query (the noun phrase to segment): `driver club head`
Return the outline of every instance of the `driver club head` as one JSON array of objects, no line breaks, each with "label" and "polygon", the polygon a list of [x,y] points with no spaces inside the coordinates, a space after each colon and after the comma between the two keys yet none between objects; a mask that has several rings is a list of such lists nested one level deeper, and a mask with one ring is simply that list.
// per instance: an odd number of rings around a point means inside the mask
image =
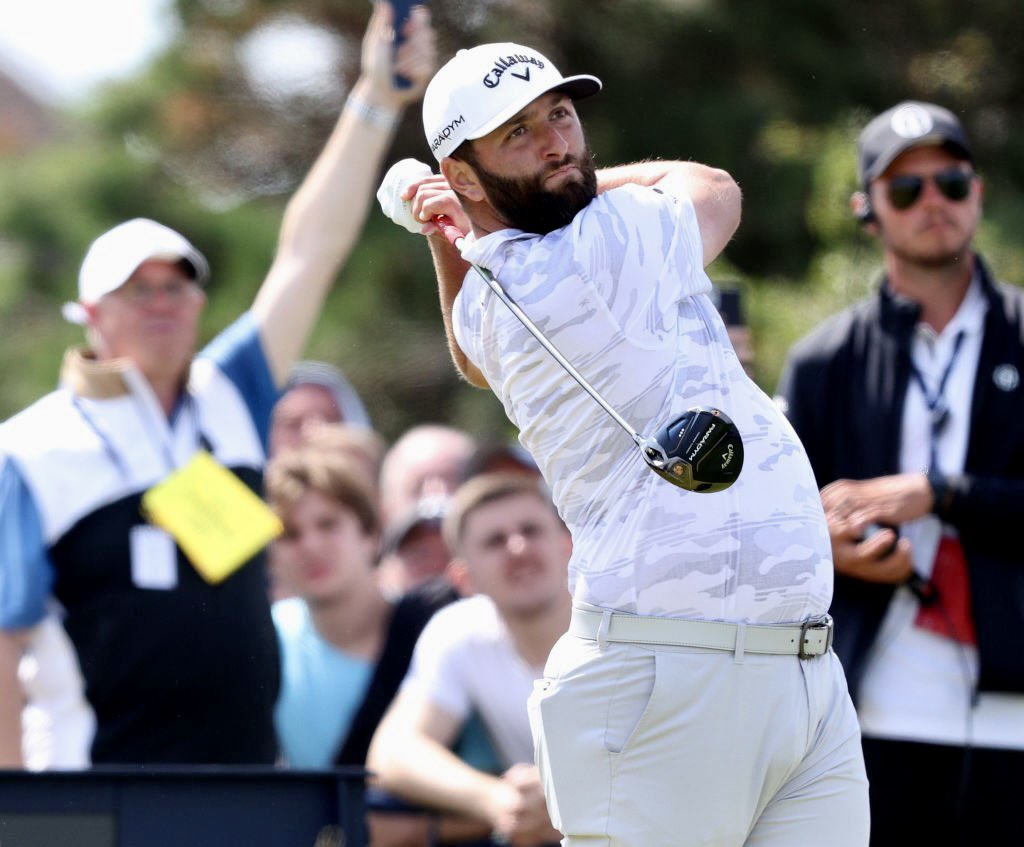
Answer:
[{"label": "driver club head", "polygon": [[732,420],[720,410],[712,408],[693,407],[640,445],[643,459],[655,473],[675,485],[695,493],[711,493],[724,490],[736,481],[742,468],[744,455],[742,437]]}]

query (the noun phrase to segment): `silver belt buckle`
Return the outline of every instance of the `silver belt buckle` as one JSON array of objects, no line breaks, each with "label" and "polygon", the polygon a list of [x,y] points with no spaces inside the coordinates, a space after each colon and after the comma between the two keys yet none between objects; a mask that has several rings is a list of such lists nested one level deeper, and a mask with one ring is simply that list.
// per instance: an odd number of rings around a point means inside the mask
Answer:
[{"label": "silver belt buckle", "polygon": [[[834,626],[832,617],[827,614],[820,618],[808,619],[801,625],[798,658],[803,659],[808,659],[818,655],[823,655],[828,652],[832,644],[834,631]],[[806,652],[808,632],[822,629],[826,630],[824,648],[820,654]]]}]

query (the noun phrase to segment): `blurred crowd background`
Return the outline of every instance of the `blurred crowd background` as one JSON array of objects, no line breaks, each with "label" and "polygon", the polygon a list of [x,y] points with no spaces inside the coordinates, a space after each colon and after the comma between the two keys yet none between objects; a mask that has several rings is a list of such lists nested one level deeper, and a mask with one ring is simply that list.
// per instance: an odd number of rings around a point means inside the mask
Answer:
[{"label": "blurred crowd background", "polygon": [[[883,2],[713,0],[431,0],[441,61],[462,45],[512,38],[539,48],[567,72],[590,72],[604,80],[605,90],[580,110],[601,164],[652,157],[689,158],[723,167],[735,176],[745,192],[744,219],[736,239],[710,271],[716,282],[740,287],[756,354],[752,369],[763,388],[773,391],[787,347],[820,319],[865,294],[879,262],[877,251],[849,213],[847,198],[855,187],[855,136],[869,117],[902,98],[940,102],[957,112],[974,140],[980,173],[986,176],[986,212],[977,243],[1004,280],[1024,280],[1024,249],[1015,235],[1024,221],[1024,149],[1017,141],[1023,119],[1021,8],[1008,0]],[[96,233],[140,213],[168,223],[202,246],[212,265],[210,304],[203,319],[204,342],[249,302],[270,261],[284,204],[320,148],[358,71],[358,45],[367,14],[366,0],[178,0],[170,5],[176,28],[165,49],[131,77],[100,88],[73,106],[50,106],[13,76],[0,76],[0,420],[54,387],[62,349],[80,341],[79,330],[61,321],[59,304],[73,295],[79,259]],[[431,268],[423,243],[395,227],[375,210],[320,319],[307,356],[339,365],[362,396],[375,426],[389,440],[423,419],[448,421],[475,433],[510,434],[500,406],[488,392],[475,391],[457,380],[444,345]],[[318,59],[301,78],[275,78],[271,57],[282,40],[306,39]],[[428,159],[416,108],[409,110],[388,157]]]}]

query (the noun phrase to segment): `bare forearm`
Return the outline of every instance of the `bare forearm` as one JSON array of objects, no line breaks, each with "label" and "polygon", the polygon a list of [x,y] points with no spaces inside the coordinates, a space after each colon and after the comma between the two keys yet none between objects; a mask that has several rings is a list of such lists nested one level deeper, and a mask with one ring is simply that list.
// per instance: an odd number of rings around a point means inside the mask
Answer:
[{"label": "bare forearm", "polygon": [[458,370],[470,384],[480,388],[489,388],[488,383],[477,367],[471,362],[459,346],[454,333],[452,314],[454,302],[461,289],[464,278],[470,269],[470,265],[465,261],[454,247],[442,235],[432,235],[427,238],[431,251],[438,282],[439,302],[447,340],[452,358]]},{"label": "bare forearm", "polygon": [[[361,74],[324,149],[285,210],[275,261],[252,307],[272,373],[279,384],[284,381],[291,366],[303,348],[332,282],[352,249],[365,221],[382,161],[388,149],[401,108],[419,99],[435,67],[436,51],[428,10],[423,6],[414,7],[405,28],[406,41],[394,52],[391,26],[393,11],[389,4],[376,3],[362,43]],[[414,83],[410,88],[400,89],[393,84],[396,71]]]},{"label": "bare forearm", "polygon": [[276,380],[283,382],[291,365],[300,354],[336,275],[355,244],[369,211],[379,171],[393,136],[393,128],[367,118],[362,107],[398,110],[375,95],[365,81],[358,82],[349,99],[362,105],[358,108],[345,107],[321,155],[287,207],[282,224],[277,256],[252,308],[260,328]]},{"label": "bare forearm", "polygon": [[660,188],[669,194],[688,196],[693,204],[699,224],[703,250],[704,266],[708,265],[720,254],[739,226],[742,208],[742,194],[738,185],[726,171],[694,162],[670,161],[647,161],[599,170],[598,175],[599,192],[629,184]]},{"label": "bare forearm", "polygon": [[23,703],[21,688],[18,678],[17,671],[24,647],[24,640],[17,634],[6,632],[0,632],[0,769],[23,767],[21,740],[21,714]]},{"label": "bare forearm", "polygon": [[490,799],[495,792],[503,790],[501,780],[471,767],[444,746],[427,737],[412,733],[401,733],[380,744],[375,741],[368,764],[369,768],[376,773],[380,785],[386,790],[412,803],[490,823],[492,803]]}]

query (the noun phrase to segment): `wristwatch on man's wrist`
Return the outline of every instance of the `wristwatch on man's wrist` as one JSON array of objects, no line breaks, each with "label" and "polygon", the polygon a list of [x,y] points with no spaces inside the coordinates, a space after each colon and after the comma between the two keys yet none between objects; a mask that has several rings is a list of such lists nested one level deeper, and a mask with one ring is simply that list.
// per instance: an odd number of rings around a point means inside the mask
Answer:
[{"label": "wristwatch on man's wrist", "polygon": [[927,479],[933,495],[933,503],[931,512],[941,518],[947,513],[952,503],[954,491],[946,476],[937,470],[933,469],[927,472]]}]

